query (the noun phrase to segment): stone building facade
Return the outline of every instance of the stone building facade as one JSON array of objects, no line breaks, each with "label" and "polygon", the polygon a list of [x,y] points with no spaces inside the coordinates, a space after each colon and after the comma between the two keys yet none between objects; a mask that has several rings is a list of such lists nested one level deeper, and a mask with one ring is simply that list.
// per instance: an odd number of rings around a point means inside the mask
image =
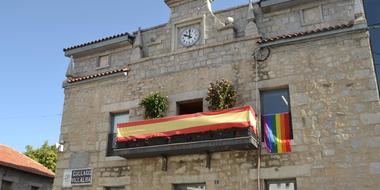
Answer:
[{"label": "stone building facade", "polygon": [[[54,189],[142,189],[146,190],[195,188],[211,190],[224,189],[228,190],[247,189],[337,189],[354,190],[377,189],[380,184],[380,105],[366,22],[361,0],[296,0],[288,1],[276,0],[256,1],[249,4],[215,12],[211,11],[211,0],[164,0],[171,9],[170,20],[166,24],[139,30],[131,34],[125,33],[64,49],[65,55],[72,58],[64,83],[65,99],[60,138],[65,148],[59,156],[54,184]],[[284,89],[288,92],[293,132],[292,152],[282,154],[270,154],[263,147],[259,155],[257,149],[216,152],[210,154],[189,154],[165,157],[152,157],[128,159],[113,155],[109,140],[115,115],[126,112],[129,121],[143,120],[143,110],[139,105],[142,98],[157,90],[169,98],[168,115],[176,115],[179,102],[202,99],[203,111],[208,111],[205,99],[209,83],[223,78],[232,81],[238,93],[237,106],[250,105],[260,114],[263,93],[277,89]],[[73,170],[84,168],[90,171],[91,181],[78,187],[66,180]],[[193,45],[187,46],[180,42],[185,30],[196,27],[200,34]]]}]

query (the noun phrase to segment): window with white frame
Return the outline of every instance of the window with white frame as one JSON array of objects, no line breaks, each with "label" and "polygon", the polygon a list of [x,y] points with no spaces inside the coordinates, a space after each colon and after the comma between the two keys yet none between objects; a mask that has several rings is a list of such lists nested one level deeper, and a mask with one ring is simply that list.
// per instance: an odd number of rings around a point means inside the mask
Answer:
[{"label": "window with white frame", "polygon": [[295,190],[297,189],[296,184],[296,179],[284,179],[280,180],[266,180],[265,182],[265,186],[266,186],[265,190]]}]

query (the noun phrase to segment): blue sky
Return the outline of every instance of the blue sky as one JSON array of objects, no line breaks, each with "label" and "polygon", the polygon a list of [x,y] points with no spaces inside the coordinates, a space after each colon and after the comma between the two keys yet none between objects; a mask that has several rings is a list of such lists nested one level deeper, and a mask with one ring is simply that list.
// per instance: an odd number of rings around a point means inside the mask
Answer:
[{"label": "blue sky", "polygon": [[[164,0],[69,0],[62,1],[42,0],[10,0],[0,2],[0,59],[1,69],[0,80],[2,84],[0,88],[0,144],[5,144],[23,152],[28,144],[38,147],[47,139],[51,145],[58,141],[64,97],[61,85],[65,77],[66,68],[69,61],[63,54],[63,48],[115,34],[136,31],[138,27],[145,28],[168,22],[170,9],[165,5]],[[248,0],[214,0],[213,9],[217,10],[248,3]]]}]

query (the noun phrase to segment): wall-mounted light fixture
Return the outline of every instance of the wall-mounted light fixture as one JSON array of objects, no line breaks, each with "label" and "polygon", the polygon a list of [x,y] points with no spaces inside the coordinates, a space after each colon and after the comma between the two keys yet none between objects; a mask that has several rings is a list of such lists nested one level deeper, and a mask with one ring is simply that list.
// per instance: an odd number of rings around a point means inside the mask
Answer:
[{"label": "wall-mounted light fixture", "polygon": [[64,150],[64,143],[66,143],[62,140],[60,140],[58,144],[57,142],[55,145],[58,152],[62,153]]}]

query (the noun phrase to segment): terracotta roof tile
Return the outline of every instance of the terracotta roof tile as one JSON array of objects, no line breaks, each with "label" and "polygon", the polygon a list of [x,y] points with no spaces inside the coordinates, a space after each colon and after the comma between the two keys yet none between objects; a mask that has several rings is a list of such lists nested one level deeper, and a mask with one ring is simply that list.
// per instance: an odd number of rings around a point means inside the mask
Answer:
[{"label": "terracotta roof tile", "polygon": [[97,78],[110,75],[122,72],[127,72],[128,70],[127,68],[123,68],[121,69],[117,69],[113,70],[100,73],[89,75],[78,77],[71,77],[67,79],[68,84],[69,83],[73,83],[86,80],[90,79]]},{"label": "terracotta roof tile", "polygon": [[353,20],[352,22],[351,20],[349,23],[332,26],[310,30],[299,32],[282,35],[265,38],[260,39],[257,43],[261,44],[275,41],[283,39],[287,39],[302,36],[304,36],[317,33],[335,30],[352,27],[354,24]]},{"label": "terracotta roof tile", "polygon": [[73,47],[64,48],[63,51],[67,51],[78,48],[90,45],[101,42],[116,38],[120,37],[127,36],[131,39],[134,39],[134,36],[127,32],[123,33],[117,34],[116,35],[110,36],[100,39],[85,43],[79,45],[71,46]]},{"label": "terracotta roof tile", "polygon": [[50,170],[44,166],[30,158],[19,152],[5,145],[0,144],[0,165],[3,166],[16,169],[35,174],[48,177],[50,178],[54,178],[55,174]]}]

